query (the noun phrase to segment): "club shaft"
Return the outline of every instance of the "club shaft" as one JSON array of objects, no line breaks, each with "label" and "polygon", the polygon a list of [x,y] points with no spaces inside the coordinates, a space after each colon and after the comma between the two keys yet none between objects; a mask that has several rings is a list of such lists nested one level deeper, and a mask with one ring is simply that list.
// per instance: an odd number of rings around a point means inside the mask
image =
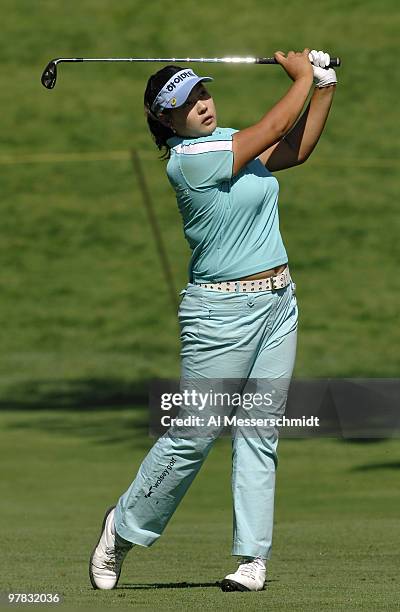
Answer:
[{"label": "club shaft", "polygon": [[[275,58],[251,57],[240,57],[234,56],[232,57],[196,58],[177,58],[173,57],[167,58],[58,58],[52,61],[57,64],[61,62],[142,62],[183,63],[199,63],[232,63],[237,64],[241,63],[248,64],[279,64]],[[340,66],[340,58],[332,56],[330,64],[332,66]]]},{"label": "club shaft", "polygon": [[[164,63],[177,62],[181,63],[186,62],[221,63],[256,63],[258,58],[252,57],[231,57],[217,58],[219,57],[211,58],[188,58],[190,57],[182,58],[171,57],[169,58],[60,58],[53,60],[55,63],[64,62],[81,62],[83,61],[88,62],[92,61],[93,62],[160,62]],[[269,58],[273,61],[273,58]]]}]

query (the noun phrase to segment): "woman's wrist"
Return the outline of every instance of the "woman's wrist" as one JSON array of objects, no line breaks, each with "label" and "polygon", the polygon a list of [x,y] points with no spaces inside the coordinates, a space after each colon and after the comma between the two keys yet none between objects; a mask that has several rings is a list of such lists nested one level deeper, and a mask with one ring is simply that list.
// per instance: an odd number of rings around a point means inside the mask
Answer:
[{"label": "woman's wrist", "polygon": [[336,89],[336,84],[332,84],[324,87],[320,87],[314,86],[313,92],[313,96],[322,97],[331,97],[334,93]]},{"label": "woman's wrist", "polygon": [[303,87],[309,91],[311,88],[313,84],[313,76],[308,75],[304,75],[300,77],[296,79],[295,79],[292,85],[293,86],[295,85],[299,87],[299,86]]}]

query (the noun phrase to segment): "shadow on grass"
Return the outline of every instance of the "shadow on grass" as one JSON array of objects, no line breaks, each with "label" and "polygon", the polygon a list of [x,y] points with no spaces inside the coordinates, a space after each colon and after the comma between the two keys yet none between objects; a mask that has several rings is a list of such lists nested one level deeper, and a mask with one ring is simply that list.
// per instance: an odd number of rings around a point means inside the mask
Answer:
[{"label": "shadow on grass", "polygon": [[386,441],[387,440],[391,438],[386,437],[382,436],[384,437],[378,437],[370,438],[364,437],[354,438],[352,437],[344,438],[340,441],[347,443],[360,444],[374,444]]},{"label": "shadow on grass", "polygon": [[10,387],[0,396],[0,410],[55,410],[59,409],[78,410],[107,410],[112,406],[124,407],[147,406],[148,402],[148,389],[150,381],[145,380],[130,382],[113,378],[94,379],[78,379],[69,381],[64,379],[54,380],[39,380],[29,381]]},{"label": "shadow on grass", "polygon": [[46,380],[27,382],[17,388],[7,388],[7,394],[2,395],[0,402],[0,411],[7,415],[6,421],[3,425],[3,431],[39,431],[59,435],[83,438],[95,444],[111,444],[128,443],[138,448],[148,448],[155,440],[149,436],[148,399],[148,381],[130,382],[114,379],[87,379],[70,381],[62,380]]},{"label": "shadow on grass", "polygon": [[206,582],[202,583],[186,582],[180,582],[178,583],[156,583],[134,584],[130,584],[122,585],[118,586],[118,590],[141,590],[164,589],[173,589],[196,588],[220,588],[220,582]]},{"label": "shadow on grass", "polygon": [[392,462],[377,463],[367,464],[363,465],[354,467],[351,471],[356,472],[379,471],[378,470],[400,470],[400,461],[394,461]]},{"label": "shadow on grass", "polygon": [[[119,585],[117,590],[141,590],[164,589],[173,589],[196,588],[220,588],[221,582],[217,581],[215,582],[201,582],[197,583],[193,582],[164,583],[151,583],[129,584]],[[277,581],[275,580],[267,580],[266,584]]]}]

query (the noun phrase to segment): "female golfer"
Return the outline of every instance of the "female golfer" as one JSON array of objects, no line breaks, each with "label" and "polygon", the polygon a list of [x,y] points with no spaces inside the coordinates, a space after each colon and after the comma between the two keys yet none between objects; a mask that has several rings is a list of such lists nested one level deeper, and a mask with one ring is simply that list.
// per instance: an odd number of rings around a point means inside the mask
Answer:
[{"label": "female golfer", "polygon": [[[284,96],[255,124],[242,130],[218,127],[215,103],[204,85],[211,77],[199,77],[190,69],[167,66],[149,78],[144,98],[148,124],[156,144],[168,156],[167,175],[175,191],[185,234],[192,251],[189,269],[189,282],[183,292],[178,314],[181,331],[181,389],[239,391],[249,401],[236,409],[237,413],[253,417],[248,428],[245,419],[232,429],[232,483],[234,518],[232,555],[240,557],[238,569],[221,580],[221,588],[226,591],[257,591],[265,587],[266,561],[271,554],[275,481],[278,436],[276,427],[262,424],[284,414],[287,392],[295,361],[297,322],[295,286],[290,277],[287,254],[279,231],[278,210],[278,182],[272,173],[303,163],[311,154],[324,128],[337,82],[334,69],[327,69],[330,59],[327,53],[305,50],[301,52],[275,53],[275,57],[293,82]],[[232,415],[232,405],[215,408],[210,393],[200,421],[188,433],[179,426],[172,427],[157,441],[143,461],[135,479],[116,505],[106,511],[99,539],[90,558],[90,578],[94,588],[109,589],[116,587],[124,557],[133,545],[150,546],[158,539],[201,466],[221,428],[217,417]],[[194,400],[182,408],[182,415],[199,416],[198,404]],[[302,112],[314,80],[314,87],[308,107]]]}]

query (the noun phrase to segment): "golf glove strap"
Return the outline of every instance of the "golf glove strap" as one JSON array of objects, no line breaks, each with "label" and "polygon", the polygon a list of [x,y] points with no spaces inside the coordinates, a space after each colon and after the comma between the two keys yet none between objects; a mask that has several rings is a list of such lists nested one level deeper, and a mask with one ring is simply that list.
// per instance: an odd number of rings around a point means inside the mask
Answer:
[{"label": "golf glove strap", "polygon": [[312,50],[309,54],[309,58],[312,63],[313,67],[314,79],[314,83],[317,88],[323,88],[328,86],[337,84],[337,79],[335,71],[333,68],[326,68],[330,62],[330,54],[320,51]]}]

